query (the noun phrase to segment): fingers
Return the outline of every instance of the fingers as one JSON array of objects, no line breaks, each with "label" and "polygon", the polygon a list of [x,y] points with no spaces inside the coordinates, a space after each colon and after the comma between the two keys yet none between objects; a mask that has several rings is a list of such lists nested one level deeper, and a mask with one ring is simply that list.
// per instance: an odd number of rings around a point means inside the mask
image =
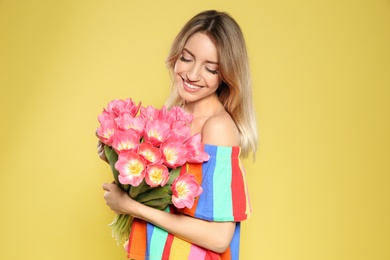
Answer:
[{"label": "fingers", "polygon": [[104,142],[103,144],[100,140],[98,140],[97,147],[99,157],[104,161],[108,163],[108,159],[106,157],[104,148],[105,146]]},{"label": "fingers", "polygon": [[102,187],[103,189],[103,190],[108,191],[112,190],[110,188],[111,184],[107,183],[103,183]]},{"label": "fingers", "polygon": [[116,187],[116,183],[117,182],[113,181],[110,183],[103,183],[102,188],[104,189],[102,190],[108,191],[112,191],[113,187],[115,188]]},{"label": "fingers", "polygon": [[103,148],[102,150],[99,146],[98,150],[98,154],[100,158],[104,159],[105,155],[105,152]]},{"label": "fingers", "polygon": [[102,140],[98,140],[97,145],[98,150],[104,150],[104,144],[100,141]]}]

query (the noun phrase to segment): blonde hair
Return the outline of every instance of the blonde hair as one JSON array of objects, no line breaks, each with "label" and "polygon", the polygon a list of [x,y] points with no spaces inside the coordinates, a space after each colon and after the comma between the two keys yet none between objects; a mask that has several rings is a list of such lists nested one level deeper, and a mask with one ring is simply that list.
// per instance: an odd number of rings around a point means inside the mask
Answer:
[{"label": "blonde hair", "polygon": [[[166,63],[173,79],[173,72],[175,64],[181,54],[185,44],[190,37],[196,33],[201,32],[209,36],[216,46],[218,51],[219,59],[219,72],[222,82],[217,90],[218,98],[232,118],[239,129],[241,140],[242,157],[247,157],[251,150],[255,158],[258,139],[256,121],[252,99],[251,80],[250,71],[245,41],[241,30],[238,24],[228,13],[211,10],[200,12],[187,22],[173,41]],[[173,83],[171,95],[165,104],[169,107],[177,105],[182,105],[182,101]]]}]

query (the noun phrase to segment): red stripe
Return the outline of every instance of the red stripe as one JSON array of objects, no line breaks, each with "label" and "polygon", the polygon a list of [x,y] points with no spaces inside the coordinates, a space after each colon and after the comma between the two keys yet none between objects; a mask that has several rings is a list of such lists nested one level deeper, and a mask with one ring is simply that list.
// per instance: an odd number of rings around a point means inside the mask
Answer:
[{"label": "red stripe", "polygon": [[[171,234],[169,232],[165,243],[164,249],[161,260],[169,260],[171,249],[172,244],[174,239],[174,236]],[[175,208],[171,206],[169,209],[171,214],[175,214]]]},{"label": "red stripe", "polygon": [[220,255],[210,250],[207,250],[207,252],[205,256],[204,260],[221,260]]},{"label": "red stripe", "polygon": [[240,148],[238,147],[232,147],[232,182],[231,186],[232,190],[233,208],[233,214],[235,221],[240,221],[245,216],[246,208],[246,197],[245,186],[243,178],[243,173],[241,168],[239,164],[239,160]]},{"label": "red stripe", "polygon": [[165,245],[162,257],[162,260],[169,260],[170,253],[172,244],[173,242],[174,236],[172,234],[168,233],[168,235]]}]

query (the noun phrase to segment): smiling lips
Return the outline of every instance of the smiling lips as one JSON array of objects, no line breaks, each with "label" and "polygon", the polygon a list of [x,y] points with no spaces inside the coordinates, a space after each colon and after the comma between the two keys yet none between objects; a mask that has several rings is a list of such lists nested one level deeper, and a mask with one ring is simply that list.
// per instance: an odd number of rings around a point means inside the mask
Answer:
[{"label": "smiling lips", "polygon": [[196,92],[198,91],[203,87],[195,85],[191,84],[183,79],[183,85],[186,91],[191,92]]}]

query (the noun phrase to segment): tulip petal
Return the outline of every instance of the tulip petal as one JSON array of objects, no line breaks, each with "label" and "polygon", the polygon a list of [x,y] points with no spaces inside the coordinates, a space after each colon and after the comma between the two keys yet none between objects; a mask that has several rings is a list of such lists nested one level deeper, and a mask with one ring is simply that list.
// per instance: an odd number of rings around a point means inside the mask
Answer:
[{"label": "tulip petal", "polygon": [[140,113],[142,117],[146,120],[151,121],[157,120],[159,116],[159,110],[151,106],[147,106],[149,107],[143,107],[140,109]]},{"label": "tulip petal", "polygon": [[184,144],[180,142],[172,141],[173,142],[168,141],[168,142],[162,144],[160,148],[161,149],[162,157],[164,161],[164,163],[167,167],[174,168],[184,165],[186,162],[187,151],[185,148]]},{"label": "tulip petal", "polygon": [[117,128],[114,121],[112,120],[111,120],[102,121],[102,122],[100,126],[97,130],[97,134],[100,141],[107,145],[111,146],[114,133],[117,131]]},{"label": "tulip petal", "polygon": [[133,186],[137,186],[141,183],[145,176],[146,172],[146,166],[144,162],[142,157],[136,153],[130,151],[121,153],[118,155],[118,160],[115,165],[115,167],[120,173],[118,177],[120,183],[124,184],[128,184]]},{"label": "tulip petal", "polygon": [[161,154],[160,149],[157,148],[148,142],[143,142],[138,148],[137,153],[144,157],[149,163],[153,164],[157,164],[161,162]]},{"label": "tulip petal", "polygon": [[187,162],[194,163],[201,163],[205,161],[208,161],[210,157],[209,156],[204,150],[203,148],[203,144],[201,142],[201,135],[199,134],[195,134],[189,138],[185,144],[185,145],[188,150],[187,158]]},{"label": "tulip petal", "polygon": [[169,136],[170,132],[170,125],[167,123],[159,120],[156,120],[152,121],[148,121],[146,122],[145,133],[144,138],[145,136],[145,141],[147,141],[154,145],[154,146],[158,146],[162,143],[166,141]]},{"label": "tulip petal", "polygon": [[112,146],[118,154],[122,151],[135,151],[136,149],[139,145],[140,135],[135,131],[131,129],[124,131],[117,130],[114,134],[112,140]]}]

